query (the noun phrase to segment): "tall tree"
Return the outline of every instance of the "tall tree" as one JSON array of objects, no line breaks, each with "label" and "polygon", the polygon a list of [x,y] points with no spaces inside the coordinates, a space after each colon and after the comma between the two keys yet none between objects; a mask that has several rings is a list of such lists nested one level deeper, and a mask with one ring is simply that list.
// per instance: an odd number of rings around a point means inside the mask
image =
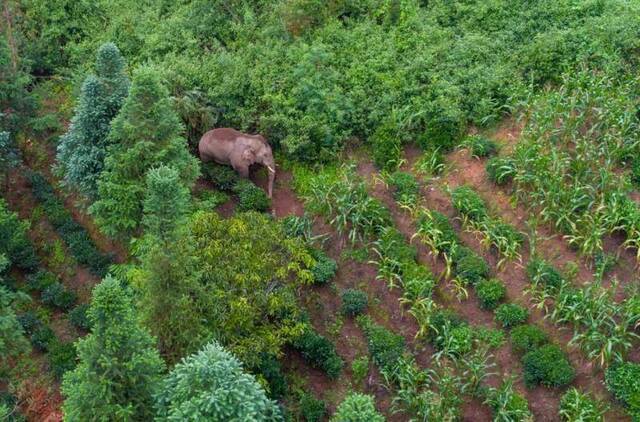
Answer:
[{"label": "tall tree", "polygon": [[63,408],[66,421],[107,420],[151,420],[153,416],[153,396],[159,383],[164,364],[156,348],[156,341],[148,332],[140,327],[130,294],[117,279],[107,276],[93,291],[93,298],[88,314],[92,327],[92,333],[77,342],[79,363],[75,370],[65,373],[62,390],[66,398]]},{"label": "tall tree", "polygon": [[201,282],[201,273],[199,259],[193,245],[193,239],[186,221],[190,203],[190,191],[181,183],[178,171],[170,167],[163,165],[149,171],[146,178],[147,184],[143,222],[145,230],[145,235],[137,252],[140,264],[131,277],[132,284],[138,288],[142,321],[159,340],[161,352],[169,362],[175,362],[180,358],[198,349],[210,335],[201,316],[205,305],[202,300],[205,296]]},{"label": "tall tree", "polygon": [[96,64],[96,74],[87,76],[83,84],[78,104],[68,132],[61,137],[58,149],[57,158],[63,169],[66,183],[77,188],[85,195],[91,198],[96,196],[98,178],[104,167],[104,160],[109,142],[110,123],[120,109],[127,95],[130,83],[125,71],[125,63],[117,47],[112,43],[105,43],[98,49]]},{"label": "tall tree", "polygon": [[253,376],[243,372],[240,362],[216,342],[212,342],[196,354],[185,358],[166,378],[156,399],[157,419],[161,421],[170,420],[199,421],[281,421],[282,416],[276,403],[268,399],[263,389]]},{"label": "tall tree", "polygon": [[139,229],[142,218],[145,187],[145,179],[147,171],[164,163],[176,169],[184,186],[190,188],[199,174],[199,167],[195,157],[189,154],[185,140],[181,135],[183,128],[179,118],[173,109],[167,89],[162,85],[158,72],[148,67],[141,67],[134,73],[130,94],[112,125],[110,138],[113,145],[109,148],[105,162],[105,169],[98,182],[99,200],[91,206],[90,210],[104,233],[111,236],[128,237],[134,234]]}]

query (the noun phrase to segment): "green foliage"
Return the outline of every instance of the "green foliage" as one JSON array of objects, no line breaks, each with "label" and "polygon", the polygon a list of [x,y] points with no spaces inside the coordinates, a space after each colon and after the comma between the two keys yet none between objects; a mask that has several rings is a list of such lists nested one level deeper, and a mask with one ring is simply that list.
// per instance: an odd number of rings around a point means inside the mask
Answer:
[{"label": "green foliage", "polygon": [[337,271],[337,262],[331,258],[321,249],[311,249],[310,251],[311,255],[316,261],[314,265],[311,269],[314,283],[320,285],[328,283],[335,275]]},{"label": "green foliage", "polygon": [[46,270],[40,269],[35,273],[28,276],[26,286],[31,290],[42,292],[50,286],[57,283],[60,283],[60,279],[56,275],[51,272]]},{"label": "green foliage", "polygon": [[587,393],[583,393],[575,388],[571,388],[561,397],[559,413],[563,420],[571,422],[577,421],[592,422],[605,422],[604,416],[608,408],[608,406],[602,402],[593,398]]},{"label": "green foliage", "polygon": [[476,326],[473,333],[474,339],[478,341],[480,344],[484,344],[491,348],[496,349],[500,347],[504,344],[505,340],[505,334],[503,330],[497,329],[493,329],[485,327],[480,326]]},{"label": "green foliage", "polygon": [[456,251],[456,256],[454,256],[454,263],[455,275],[464,282],[468,284],[474,285],[478,283],[489,275],[490,268],[487,262],[480,256],[469,249],[463,249],[461,248]]},{"label": "green foliage", "polygon": [[489,389],[485,403],[489,405],[493,411],[494,421],[533,421],[533,416],[531,412],[526,398],[513,389],[513,378],[507,378],[497,389],[491,388]]},{"label": "green foliage", "polygon": [[560,287],[564,281],[563,277],[553,266],[542,259],[537,257],[533,259],[532,258],[526,268],[527,275],[531,283],[540,284],[546,289],[554,290]]},{"label": "green foliage", "polygon": [[18,149],[13,139],[7,131],[0,131],[0,181],[8,181],[8,171],[12,168],[16,167],[21,162],[19,155]]},{"label": "green foliage", "polygon": [[267,354],[262,354],[260,364],[255,368],[255,372],[264,378],[268,384],[268,396],[273,399],[279,399],[283,397],[287,391],[287,381],[282,371],[282,366],[279,360],[275,356]]},{"label": "green foliage", "polygon": [[373,396],[357,393],[350,393],[338,406],[335,413],[331,418],[331,422],[384,422],[385,418],[376,410]]},{"label": "green foliage", "polygon": [[216,162],[208,162],[206,163],[201,163],[201,169],[204,176],[212,182],[216,188],[225,191],[231,191],[240,179],[237,173],[231,167],[215,163]]},{"label": "green foliage", "polygon": [[58,380],[61,380],[66,372],[73,370],[76,366],[76,349],[74,344],[70,342],[64,343],[57,339],[51,342],[49,348],[47,356],[49,362],[50,370]]},{"label": "green foliage", "polygon": [[352,372],[355,383],[361,383],[365,379],[369,372],[369,357],[365,355],[360,357],[353,360],[351,367]]},{"label": "green foliage", "polygon": [[424,176],[437,176],[443,173],[445,169],[445,159],[440,149],[438,148],[433,148],[431,149],[427,149],[422,156],[416,163],[414,166],[415,171]]},{"label": "green foliage", "polygon": [[301,336],[294,340],[293,344],[294,348],[300,351],[302,355],[309,363],[312,366],[320,369],[327,373],[330,378],[335,379],[340,375],[344,363],[341,357],[338,355],[334,344],[326,338],[313,330],[313,328],[308,327]]},{"label": "green foliage", "polygon": [[[296,301],[295,288],[312,283],[312,274],[309,269],[315,263],[302,239],[286,237],[280,224],[264,215],[252,212],[239,214],[226,220],[214,212],[198,212],[193,216],[190,226],[193,237],[190,254],[199,261],[196,267],[201,275],[199,284],[203,291],[194,298],[202,304],[190,310],[192,316],[211,333],[215,333],[217,340],[244,362],[250,368],[257,366],[262,352],[280,357],[283,346],[301,335],[306,325],[300,321],[301,311]],[[177,274],[181,274],[180,266],[176,266]]]},{"label": "green foliage", "polygon": [[145,193],[143,222],[145,234],[135,251],[140,265],[128,275],[132,284],[137,288],[142,322],[159,341],[160,351],[169,362],[173,363],[202,346],[209,333],[198,311],[205,305],[204,293],[201,283],[201,272],[197,253],[194,249],[194,241],[188,227],[188,219],[190,207],[190,192],[180,181],[178,172],[174,168],[163,165],[147,171],[147,188]]},{"label": "green foliage", "polygon": [[4,255],[10,262],[20,268],[28,271],[33,270],[40,264],[34,248],[27,235],[28,223],[19,219],[17,215],[9,210],[4,200],[0,197],[0,254]]},{"label": "green foliage", "polygon": [[300,237],[309,242],[313,241],[315,237],[313,233],[313,223],[312,218],[305,214],[302,216],[290,215],[280,220],[285,234],[289,237]]},{"label": "green foliage", "polygon": [[394,189],[394,199],[400,204],[409,206],[417,204],[420,192],[420,186],[417,180],[411,173],[397,171],[390,174],[388,178],[388,182]]},{"label": "green foliage", "polygon": [[475,289],[480,305],[484,309],[491,310],[495,309],[506,295],[506,287],[503,282],[497,279],[492,279],[488,280],[481,280],[475,285]]},{"label": "green foliage", "polygon": [[109,139],[111,143],[106,155],[104,170],[101,174],[98,183],[99,199],[90,207],[90,211],[94,216],[99,227],[106,235],[126,237],[133,235],[138,229],[142,219],[146,174],[151,169],[164,164],[173,168],[178,172],[180,181],[189,190],[199,174],[199,167],[195,158],[189,154],[185,140],[181,137],[182,125],[172,106],[167,89],[162,85],[159,73],[148,66],[135,70],[129,95],[112,123]]},{"label": "green foliage", "polygon": [[104,165],[104,160],[107,149],[111,142],[108,138],[111,120],[116,116],[127,95],[129,87],[129,80],[125,72],[125,63],[117,47],[111,43],[105,43],[98,49],[96,64],[96,75],[89,75],[84,81],[76,109],[67,133],[61,137],[58,146],[57,160],[62,166],[66,183],[77,188],[85,195],[91,198],[95,198],[97,191],[97,182]]},{"label": "green foliage", "polygon": [[155,397],[156,407],[156,418],[161,421],[176,420],[251,420],[274,421],[283,419],[277,404],[267,398],[263,389],[254,377],[244,372],[239,360],[215,341],[206,345],[198,352],[183,359],[164,379]]},{"label": "green foliage", "polygon": [[41,352],[44,352],[48,350],[51,344],[57,340],[53,331],[48,325],[39,324],[33,331],[30,337],[31,343],[35,349]]},{"label": "green foliage", "polygon": [[342,302],[341,309],[343,314],[350,316],[356,316],[364,312],[368,305],[368,298],[366,292],[360,290],[354,289],[347,289],[342,292],[341,296]]},{"label": "green foliage", "polygon": [[505,328],[512,328],[518,325],[525,323],[528,318],[529,314],[528,310],[522,306],[517,304],[507,303],[509,304],[503,304],[497,307],[495,311],[495,319]]},{"label": "green foliage", "polygon": [[514,178],[516,171],[516,166],[513,159],[501,157],[493,157],[487,161],[485,168],[489,180],[499,186],[503,186],[509,184]]},{"label": "green foliage", "polygon": [[479,158],[485,158],[494,155],[498,152],[498,145],[492,140],[480,135],[471,135],[466,138],[462,143],[462,145],[469,149],[471,153],[472,157]]},{"label": "green foliage", "polygon": [[368,316],[360,316],[357,320],[364,332],[367,340],[368,349],[374,363],[381,369],[389,368],[393,367],[405,352],[405,343],[404,339],[401,335],[392,333],[384,327],[376,324]]},{"label": "green foliage", "polygon": [[488,216],[488,212],[484,201],[470,186],[461,186],[452,190],[451,194],[452,204],[453,206],[464,218],[474,222],[480,222],[486,220]]},{"label": "green foliage", "polygon": [[148,419],[153,417],[153,403],[152,396],[157,388],[164,365],[156,349],[155,339],[139,326],[130,294],[117,279],[108,276],[94,288],[91,306],[88,312],[92,327],[92,333],[77,342],[79,364],[74,370],[66,373],[62,385],[62,392],[66,398],[63,407],[66,418],[71,421],[92,419],[109,418],[118,415],[124,419]]},{"label": "green foliage", "polygon": [[96,275],[101,276],[105,274],[112,258],[104,254],[99,251],[84,227],[74,220],[70,212],[65,208],[64,203],[55,193],[52,187],[43,175],[37,172],[29,172],[28,176],[35,197],[42,205],[49,220],[57,232],[68,246],[69,250],[79,263],[88,267]]},{"label": "green foliage", "polygon": [[606,386],[609,391],[613,394],[616,399],[623,403],[628,410],[630,415],[635,419],[640,418],[640,385],[638,382],[640,375],[640,364],[629,362],[625,362],[613,365],[607,369],[605,376]]},{"label": "green foliage", "polygon": [[258,187],[248,180],[239,180],[235,185],[233,189],[238,195],[239,202],[237,207],[238,211],[252,211],[265,212],[269,210],[271,206],[271,202],[264,190]]},{"label": "green foliage", "polygon": [[372,135],[370,140],[372,145],[372,153],[374,162],[379,169],[387,171],[394,171],[401,165],[402,145],[402,140],[397,125],[393,119],[387,118],[375,131]]},{"label": "green foliage", "polygon": [[514,351],[521,353],[525,353],[536,349],[549,342],[548,335],[536,325],[520,325],[515,327],[510,331],[511,343]]},{"label": "green foliage", "polygon": [[524,371],[524,379],[527,386],[532,387],[537,384],[541,384],[548,387],[562,387],[572,382],[575,377],[575,371],[564,352],[558,346],[551,344],[547,344],[537,349],[530,351],[523,356],[522,360]]},{"label": "green foliage", "polygon": [[318,422],[322,421],[327,411],[325,401],[317,399],[310,393],[306,393],[301,394],[299,402],[300,406],[300,411],[303,417],[306,422]]},{"label": "green foliage", "polygon": [[44,304],[58,308],[63,311],[67,311],[75,304],[77,297],[75,293],[67,288],[59,282],[55,282],[44,289],[41,295],[41,299]]},{"label": "green foliage", "polygon": [[14,308],[14,302],[16,299],[16,295],[10,292],[2,285],[0,285],[0,370],[3,370],[9,359],[29,351],[29,345],[22,326],[16,316]]},{"label": "green foliage", "polygon": [[72,309],[68,314],[69,321],[76,327],[82,330],[87,331],[91,330],[91,322],[88,317],[88,313],[89,305],[85,304],[79,304]]}]

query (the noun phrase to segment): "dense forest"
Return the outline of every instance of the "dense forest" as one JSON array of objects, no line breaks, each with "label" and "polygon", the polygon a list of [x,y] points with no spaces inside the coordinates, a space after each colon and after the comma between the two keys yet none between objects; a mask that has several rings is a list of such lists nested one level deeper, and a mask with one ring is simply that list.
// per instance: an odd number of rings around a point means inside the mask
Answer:
[{"label": "dense forest", "polygon": [[[2,0],[0,57],[0,421],[300,421],[360,422],[399,421],[640,421],[640,19],[639,0]],[[206,159],[217,136],[214,127],[241,130],[233,147],[256,141],[261,149],[228,156],[228,165]],[[251,160],[243,170],[234,160]]]}]

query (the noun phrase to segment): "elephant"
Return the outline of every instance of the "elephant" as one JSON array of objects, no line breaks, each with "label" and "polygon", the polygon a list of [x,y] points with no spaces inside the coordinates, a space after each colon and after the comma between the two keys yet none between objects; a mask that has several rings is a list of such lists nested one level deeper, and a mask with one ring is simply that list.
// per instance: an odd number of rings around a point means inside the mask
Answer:
[{"label": "elephant", "polygon": [[249,169],[252,164],[256,163],[264,165],[268,170],[269,181],[268,186],[268,195],[271,199],[275,174],[275,162],[273,156],[272,150],[266,139],[261,134],[254,135],[246,134],[231,128],[216,128],[207,132],[201,137],[198,147],[200,158],[203,162],[214,161],[220,164],[231,165],[236,172],[243,178],[249,178]]}]

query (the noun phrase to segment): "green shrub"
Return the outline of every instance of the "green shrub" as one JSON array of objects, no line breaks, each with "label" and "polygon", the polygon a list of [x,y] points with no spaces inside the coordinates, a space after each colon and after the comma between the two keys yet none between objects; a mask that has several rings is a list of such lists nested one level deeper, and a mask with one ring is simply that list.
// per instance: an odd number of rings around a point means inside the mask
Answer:
[{"label": "green shrub", "polygon": [[85,331],[89,331],[91,328],[91,324],[90,320],[87,315],[87,312],[90,306],[86,304],[80,304],[73,308],[68,314],[69,321],[76,327]]},{"label": "green shrub", "polygon": [[369,357],[365,355],[360,357],[353,360],[351,367],[354,380],[357,384],[363,381],[369,372]]},{"label": "green shrub", "polygon": [[343,366],[343,361],[338,355],[335,347],[333,343],[310,328],[308,328],[301,336],[294,341],[293,346],[300,351],[303,357],[308,361],[311,366],[323,370],[330,378],[335,379],[339,376]]},{"label": "green shrub", "polygon": [[511,182],[516,173],[516,169],[514,160],[510,158],[494,157],[487,161],[485,168],[489,180],[499,186],[504,186]]},{"label": "green shrub", "polygon": [[231,191],[234,187],[240,178],[236,172],[231,167],[211,162],[202,163],[202,174],[213,183],[216,188],[225,191]]},{"label": "green shrub", "polygon": [[575,377],[575,370],[571,365],[566,355],[557,345],[547,344],[537,349],[530,351],[523,356],[522,360],[524,371],[524,380],[527,386],[532,387],[537,384],[541,384],[548,387],[560,387],[571,383]]},{"label": "green shrub", "polygon": [[512,346],[515,351],[521,353],[525,353],[536,349],[547,343],[548,343],[548,336],[544,331],[537,326],[533,325],[519,325],[511,330],[510,334]]},{"label": "green shrub", "polygon": [[498,150],[498,145],[494,141],[483,136],[477,135],[470,135],[463,141],[463,145],[469,149],[473,157],[480,158],[484,158],[496,154]]},{"label": "green shrub", "polygon": [[460,186],[454,189],[451,193],[453,207],[463,216],[471,221],[480,222],[488,218],[488,212],[484,201],[473,188],[466,186]]},{"label": "green shrub", "polygon": [[479,300],[480,306],[484,309],[491,310],[495,309],[505,296],[506,294],[506,288],[503,282],[495,278],[488,280],[480,280],[475,286],[475,290]]},{"label": "green shrub", "polygon": [[532,421],[533,417],[529,408],[527,399],[513,389],[513,379],[507,377],[498,388],[488,388],[487,395],[485,402],[493,409],[493,421]]},{"label": "green shrub", "polygon": [[640,188],[640,158],[636,157],[632,160],[631,165],[630,180],[636,188]]},{"label": "green shrub", "polygon": [[56,339],[49,343],[47,358],[48,356],[49,365],[52,372],[58,380],[61,380],[64,373],[75,368],[77,361],[76,349],[73,343],[70,342],[64,343]]},{"label": "green shrub", "polygon": [[628,409],[630,414],[634,420],[640,420],[640,381],[640,364],[631,362],[625,362],[612,365],[607,370],[605,376],[606,386],[609,392]]},{"label": "green shrub", "polygon": [[320,249],[312,249],[311,252],[312,257],[317,261],[311,270],[313,277],[314,283],[320,285],[328,283],[334,277],[337,270],[337,265],[336,261],[326,255],[324,251]]},{"label": "green shrub", "polygon": [[41,325],[34,330],[30,338],[32,345],[38,350],[42,352],[47,351],[51,342],[56,340],[55,334],[50,327],[45,325]]},{"label": "green shrub", "polygon": [[402,149],[402,142],[400,138],[398,129],[394,121],[389,118],[375,131],[371,138],[373,161],[380,170],[393,171],[397,169],[400,164]]},{"label": "green shrub", "polygon": [[575,388],[571,388],[561,397],[559,414],[563,421],[572,422],[582,421],[587,422],[605,422],[604,414],[609,407],[598,400],[592,398],[589,394],[581,392]]},{"label": "green shrub", "polygon": [[42,292],[47,288],[52,285],[60,282],[59,278],[54,274],[48,271],[44,270],[39,270],[39,271],[27,277],[27,287],[31,290]]},{"label": "green shrub", "polygon": [[404,297],[411,301],[413,301],[431,297],[436,284],[436,280],[433,274],[427,267],[416,262],[413,261],[403,264],[402,269],[402,283],[404,291]]},{"label": "green shrub", "polygon": [[4,199],[0,198],[0,255],[5,255],[11,263],[24,270],[29,271],[36,269],[39,265],[39,261],[34,248],[27,235],[28,227],[28,223],[19,219],[16,213],[9,211]]},{"label": "green shrub", "polygon": [[455,275],[466,283],[474,285],[484,279],[489,275],[490,269],[489,265],[483,258],[472,251],[468,250],[468,253],[461,254],[459,253],[454,257]]},{"label": "green shrub", "polygon": [[445,351],[450,356],[462,356],[471,351],[473,345],[474,333],[471,327],[468,324],[464,323],[456,326],[452,326],[449,324],[445,324],[438,333],[435,339],[435,346],[439,349]]},{"label": "green shrub", "polygon": [[482,344],[485,344],[491,348],[497,348],[501,347],[505,340],[505,334],[503,330],[498,329],[494,329],[481,326],[476,326],[478,327],[474,327],[474,338]]},{"label": "green shrub", "polygon": [[495,311],[495,319],[505,328],[511,328],[524,323],[528,318],[529,313],[527,309],[517,304],[513,304],[509,303],[500,305]]},{"label": "green shrub", "polygon": [[416,204],[420,193],[420,186],[417,180],[411,173],[397,171],[389,175],[388,180],[389,183],[393,188],[394,199],[401,204]]},{"label": "green shrub", "polygon": [[330,421],[333,422],[384,422],[385,418],[376,410],[373,396],[361,394],[362,393],[350,393],[340,404],[337,408],[335,413]]},{"label": "green shrub", "polygon": [[260,363],[255,371],[264,377],[268,384],[268,396],[273,399],[280,399],[286,394],[287,388],[287,381],[282,371],[282,366],[279,360],[275,356],[266,353],[262,353]]},{"label": "green shrub", "polygon": [[271,201],[263,190],[247,180],[240,180],[234,185],[234,190],[238,195],[239,202],[237,207],[238,211],[252,211],[265,212],[269,210],[271,206]]},{"label": "green shrub", "polygon": [[300,406],[300,412],[306,422],[318,422],[322,421],[326,413],[326,405],[324,401],[316,398],[310,393],[306,392],[301,394],[299,402]]},{"label": "green shrub", "polygon": [[354,289],[348,289],[342,292],[342,311],[344,315],[351,316],[356,316],[362,313],[366,308],[368,304],[368,298],[366,293],[360,290]]},{"label": "green shrub", "polygon": [[22,326],[26,335],[31,335],[39,328],[43,325],[42,321],[31,311],[28,311],[16,317],[21,326]]},{"label": "green shrub", "polygon": [[405,340],[401,335],[395,334],[388,330],[384,327],[376,324],[367,316],[359,316],[358,321],[359,325],[363,328],[367,341],[368,349],[374,363],[381,369],[390,368],[394,366],[405,351]]},{"label": "green shrub", "polygon": [[67,289],[59,282],[55,282],[47,287],[42,293],[41,299],[44,304],[58,308],[64,311],[69,310],[77,300],[75,293]]},{"label": "green shrub", "polygon": [[539,283],[547,288],[556,289],[560,287],[563,282],[563,276],[550,264],[540,258],[537,257],[529,261],[526,270],[527,275],[531,283]]},{"label": "green shrub", "polygon": [[301,217],[299,216],[292,215],[284,218],[281,221],[282,226],[285,233],[288,237],[301,237],[307,241],[313,240],[313,221],[309,216],[305,215]]}]

